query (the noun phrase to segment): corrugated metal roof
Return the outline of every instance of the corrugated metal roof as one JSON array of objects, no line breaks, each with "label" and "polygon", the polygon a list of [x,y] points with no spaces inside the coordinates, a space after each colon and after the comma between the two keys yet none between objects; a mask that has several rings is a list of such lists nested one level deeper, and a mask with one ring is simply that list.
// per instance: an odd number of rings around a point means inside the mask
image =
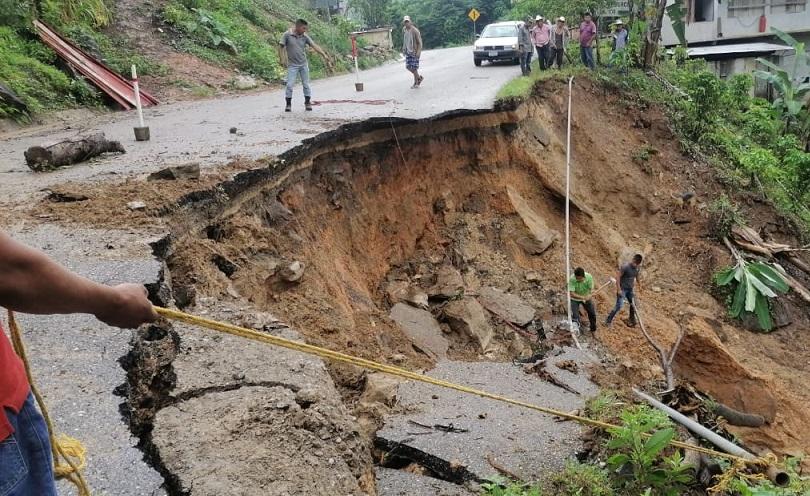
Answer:
[{"label": "corrugated metal roof", "polygon": [[746,43],[722,45],[705,46],[688,48],[687,51],[689,57],[697,58],[722,55],[728,55],[754,53],[792,52],[794,50],[791,46],[764,42],[754,42],[752,43]]}]

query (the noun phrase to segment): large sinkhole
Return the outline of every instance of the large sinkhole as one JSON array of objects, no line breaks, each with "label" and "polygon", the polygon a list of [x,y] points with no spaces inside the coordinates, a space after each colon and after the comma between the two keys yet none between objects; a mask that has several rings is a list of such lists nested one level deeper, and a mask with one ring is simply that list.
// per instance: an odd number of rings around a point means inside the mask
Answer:
[{"label": "large sinkhole", "polygon": [[[490,311],[483,315],[482,329],[469,329],[468,313],[481,314],[463,296],[469,295],[513,298],[526,317],[516,324],[523,326],[536,318],[549,318],[563,311],[559,290],[563,201],[561,191],[562,145],[553,122],[527,117],[525,109],[459,114],[422,122],[376,122],[371,130],[318,144],[318,150],[283,165],[270,177],[237,193],[220,213],[204,218],[197,234],[180,241],[169,261],[173,285],[180,293],[224,294],[235,291],[256,307],[268,311],[303,334],[308,341],[377,360],[404,356],[415,365],[424,365],[440,356],[504,358],[524,347],[509,327]],[[392,310],[406,319],[419,319],[422,312],[435,316],[442,328],[437,342],[407,333],[391,318]],[[574,220],[590,230],[590,212],[575,208]]]},{"label": "large sinkhole", "polygon": [[[174,305],[229,320],[241,311],[241,323],[361,357],[422,371],[445,359],[500,362],[531,353],[534,343],[525,336],[565,313],[562,235],[564,231],[565,107],[561,82],[549,82],[527,103],[486,111],[459,111],[425,120],[373,119],[315,137],[263,167],[243,173],[213,189],[188,195],[173,213],[171,242],[160,246]],[[360,371],[184,327],[162,341],[141,341],[142,354],[130,361],[130,410],[140,419],[141,443],[170,482],[172,494],[214,494],[221,483],[244,495],[257,486],[268,494],[344,494],[374,491],[373,436],[381,421],[373,408],[357,413],[368,378]],[[717,336],[732,331],[713,314],[719,306],[703,291],[717,252],[705,238],[706,220],[697,212],[678,210],[666,199],[691,179],[690,162],[678,152],[663,116],[647,109],[626,110],[621,102],[586,83],[575,98],[572,207],[572,259],[602,282],[615,273],[616,263],[637,252],[646,254],[645,272],[661,286],[644,303],[656,311],[652,331],[665,343],[674,341],[682,325],[690,327],[675,363],[680,375],[731,406],[763,415],[772,424],[760,439],[772,446],[800,431],[806,412],[800,403],[777,398],[782,384],[744,367]],[[640,344],[638,333],[620,323],[600,336],[600,345],[623,360],[616,380],[652,380],[658,373],[652,353]],[[654,163],[636,164],[628,159],[634,149],[649,148],[656,143]],[[174,355],[168,360],[156,359],[149,346],[170,346]],[[598,296],[600,323],[612,301],[610,295]],[[697,192],[717,187],[704,177]]]}]

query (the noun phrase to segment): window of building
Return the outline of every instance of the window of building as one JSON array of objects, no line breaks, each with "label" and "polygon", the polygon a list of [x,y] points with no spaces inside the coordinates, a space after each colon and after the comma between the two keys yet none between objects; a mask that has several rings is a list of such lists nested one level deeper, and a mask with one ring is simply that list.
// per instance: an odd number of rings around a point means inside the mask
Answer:
[{"label": "window of building", "polygon": [[[728,5],[728,18],[735,18],[758,17],[765,14],[765,8],[767,4],[767,0],[729,0]],[[790,2],[794,0],[786,0]]]},{"label": "window of building", "polygon": [[775,14],[784,13],[798,13],[805,12],[807,0],[773,0],[774,3],[772,4],[771,13]]},{"label": "window of building", "polygon": [[714,4],[715,0],[691,0],[690,5],[690,22],[706,22],[714,20]]}]

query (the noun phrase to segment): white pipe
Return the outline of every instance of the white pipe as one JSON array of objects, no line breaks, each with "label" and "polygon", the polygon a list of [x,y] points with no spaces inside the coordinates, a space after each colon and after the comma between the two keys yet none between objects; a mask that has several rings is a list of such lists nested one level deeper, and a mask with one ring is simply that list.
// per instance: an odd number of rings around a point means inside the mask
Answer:
[{"label": "white pipe", "polygon": [[635,395],[643,399],[656,408],[664,412],[673,420],[679,423],[695,434],[710,442],[727,453],[749,460],[756,460],[757,457],[740,447],[677,411],[662,403],[648,395],[634,388],[632,390]]},{"label": "white pipe", "polygon": [[574,342],[577,348],[581,350],[581,346],[577,338],[573,325],[571,301],[568,288],[569,280],[571,276],[570,261],[570,172],[571,150],[571,132],[572,98],[572,87],[573,77],[570,77],[568,87],[569,92],[568,105],[567,139],[566,152],[566,191],[565,214],[565,279],[564,284],[567,306],[568,327],[571,333]]},{"label": "white pipe", "polygon": [[139,123],[139,127],[145,127],[143,116],[141,101],[140,97],[139,84],[137,76],[136,66],[133,63],[131,71],[132,70],[133,87],[135,95],[135,100]]},{"label": "white pipe", "polygon": [[355,53],[354,57],[354,61],[356,77],[356,81],[359,83],[360,81],[359,72],[358,57]]}]

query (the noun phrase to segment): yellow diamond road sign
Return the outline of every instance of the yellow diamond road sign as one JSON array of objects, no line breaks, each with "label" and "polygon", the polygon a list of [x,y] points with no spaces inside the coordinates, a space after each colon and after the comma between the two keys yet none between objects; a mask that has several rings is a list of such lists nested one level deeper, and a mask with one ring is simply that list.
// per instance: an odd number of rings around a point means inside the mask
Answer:
[{"label": "yellow diamond road sign", "polygon": [[474,8],[469,11],[468,16],[473,22],[477,21],[477,20],[480,16],[480,12]]}]

